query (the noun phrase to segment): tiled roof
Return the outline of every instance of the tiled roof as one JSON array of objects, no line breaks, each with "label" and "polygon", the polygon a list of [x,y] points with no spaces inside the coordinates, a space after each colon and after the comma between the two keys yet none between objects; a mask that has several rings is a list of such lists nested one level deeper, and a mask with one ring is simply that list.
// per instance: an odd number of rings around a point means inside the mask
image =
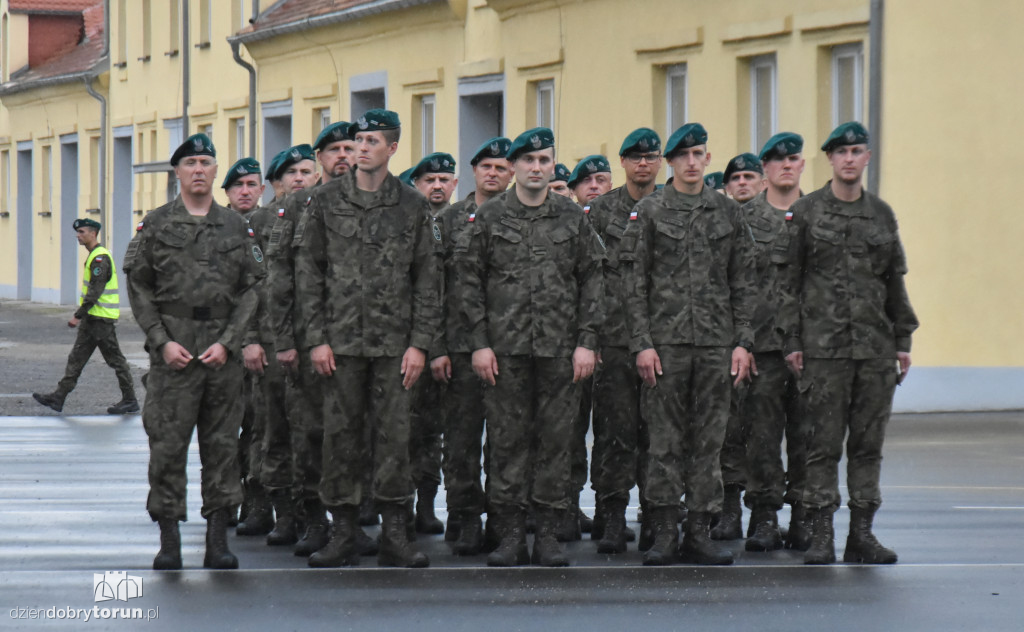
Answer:
[{"label": "tiled roof", "polygon": [[96,0],[9,0],[9,7],[12,12],[47,13],[80,13],[84,10],[94,5],[103,3]]},{"label": "tiled roof", "polygon": [[82,42],[69,53],[35,68],[28,69],[12,77],[8,83],[0,85],[0,94],[7,94],[30,89],[41,84],[61,83],[61,78],[66,77],[70,80],[75,80],[79,75],[96,67],[105,59],[103,55],[104,44],[102,35]]},{"label": "tiled roof", "polygon": [[259,17],[251,29],[256,31],[305,19],[370,3],[375,0],[280,0],[258,16]]},{"label": "tiled roof", "polygon": [[238,32],[235,36],[241,41],[253,41],[270,38],[280,34],[305,30],[331,24],[362,19],[369,16],[435,2],[440,2],[444,0],[280,0],[259,15],[255,22]]}]

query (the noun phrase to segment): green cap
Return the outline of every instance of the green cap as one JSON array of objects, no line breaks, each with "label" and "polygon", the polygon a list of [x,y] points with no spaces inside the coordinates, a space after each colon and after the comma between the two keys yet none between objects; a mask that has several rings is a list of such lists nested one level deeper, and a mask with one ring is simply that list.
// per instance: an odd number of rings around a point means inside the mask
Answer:
[{"label": "green cap", "polygon": [[389,110],[377,108],[369,110],[358,119],[350,124],[348,131],[351,138],[355,138],[356,133],[363,131],[380,131],[400,128],[401,124],[397,113]]},{"label": "green cap", "polygon": [[73,225],[73,229],[77,231],[80,228],[91,228],[96,230],[97,232],[101,230],[101,224],[93,219],[85,218],[82,218],[74,220]]},{"label": "green cap", "polygon": [[557,163],[555,169],[552,181],[560,181],[568,183],[571,173],[567,166],[562,163]]},{"label": "green cap", "polygon": [[763,161],[784,157],[802,152],[803,146],[803,138],[798,134],[790,132],[781,132],[771,137],[764,145],[759,155],[759,159]]},{"label": "green cap", "polygon": [[456,164],[455,160],[450,154],[442,152],[434,152],[422,158],[420,162],[412,169],[410,176],[410,180],[415,180],[422,175],[429,173],[449,173],[454,174]]},{"label": "green cap", "polygon": [[292,147],[284,151],[275,173],[277,180],[281,178],[286,170],[292,165],[305,160],[315,160],[315,155],[312,147],[308,144],[300,144]]},{"label": "green cap", "polygon": [[265,176],[267,180],[274,181],[278,180],[277,169],[280,165],[281,161],[285,156],[287,150],[283,150],[274,155],[274,156],[270,161],[266,170]]},{"label": "green cap", "polygon": [[665,146],[664,155],[667,159],[672,157],[676,151],[708,143],[708,135],[704,127],[699,123],[688,123],[677,129],[669,138]]},{"label": "green cap", "polygon": [[867,129],[862,125],[854,120],[840,125],[831,133],[821,148],[824,152],[829,152],[840,146],[862,144],[867,144],[869,141],[869,134]]},{"label": "green cap", "polygon": [[619,156],[623,156],[631,152],[639,152],[643,153],[660,151],[661,147],[661,143],[660,138],[654,130],[647,128],[638,128],[629,134],[625,139],[620,147]]},{"label": "green cap", "polygon": [[246,175],[255,174],[261,175],[261,165],[255,158],[247,157],[239,160],[231,166],[222,184],[222,189],[227,189],[239,178]]},{"label": "green cap", "polygon": [[350,140],[349,131],[350,124],[345,121],[340,121],[331,124],[324,128],[317,137],[313,145],[313,150],[320,151],[327,145],[336,142]]},{"label": "green cap", "polygon": [[209,137],[202,133],[198,133],[187,138],[172,154],[170,161],[172,167],[177,166],[181,159],[191,156],[204,155],[215,157],[216,153],[215,147]]},{"label": "green cap", "polygon": [[477,149],[470,162],[471,166],[475,166],[479,162],[484,159],[491,158],[505,158],[511,145],[511,140],[504,137],[495,137],[486,141]]},{"label": "green cap", "polygon": [[413,183],[412,174],[415,168],[416,167],[412,167],[402,172],[398,175],[398,179],[404,184],[410,186],[414,186]]},{"label": "green cap", "polygon": [[540,150],[554,146],[554,137],[551,129],[544,127],[538,127],[526,131],[515,138],[510,145],[506,157],[509,161],[513,161],[521,154]]},{"label": "green cap", "polygon": [[729,161],[722,177],[723,182],[728,183],[733,173],[748,171],[764,175],[761,162],[758,157],[750,153],[743,153],[733,158]]},{"label": "green cap", "polygon": [[712,189],[722,189],[724,186],[723,172],[718,171],[712,173],[706,174],[704,178],[704,182],[706,186]]},{"label": "green cap", "polygon": [[568,187],[573,188],[581,180],[592,174],[601,172],[610,173],[611,169],[608,159],[601,155],[590,155],[581,160],[574,169],[567,181]]}]

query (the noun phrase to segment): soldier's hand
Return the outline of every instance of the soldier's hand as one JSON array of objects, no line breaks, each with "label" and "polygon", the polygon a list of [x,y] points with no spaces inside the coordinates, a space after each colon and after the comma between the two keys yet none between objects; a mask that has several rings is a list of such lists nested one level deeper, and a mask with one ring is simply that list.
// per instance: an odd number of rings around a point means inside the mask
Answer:
[{"label": "soldier's hand", "polygon": [[403,387],[407,390],[411,389],[420,376],[426,364],[426,354],[421,350],[415,347],[409,347],[406,351],[402,358],[401,371],[403,378]]},{"label": "soldier's hand", "polygon": [[430,364],[431,372],[434,380],[439,382],[446,383],[448,382],[452,374],[451,363],[449,356],[445,355],[432,360]]},{"label": "soldier's hand", "polygon": [[736,378],[733,383],[734,387],[738,386],[744,381],[749,380],[752,361],[751,353],[742,347],[735,347],[732,353],[730,374]]},{"label": "soldier's hand", "polygon": [[899,374],[896,381],[897,385],[901,384],[906,377],[911,366],[911,355],[907,352],[897,352],[897,356],[899,367]]},{"label": "soldier's hand", "polygon": [[758,371],[756,365],[756,359],[754,353],[749,353],[750,363],[750,372],[751,378],[758,375]]},{"label": "soldier's hand", "polygon": [[181,345],[173,341],[169,341],[162,346],[161,353],[164,361],[171,369],[178,370],[185,368],[193,358],[191,354]]},{"label": "soldier's hand", "polygon": [[212,368],[218,368],[222,366],[226,363],[228,356],[227,349],[219,342],[213,344],[199,356],[200,361],[204,364]]},{"label": "soldier's hand", "polygon": [[785,359],[787,365],[789,369],[796,377],[800,378],[804,366],[803,351],[796,351],[787,355]]},{"label": "soldier's hand", "polygon": [[659,356],[655,349],[651,348],[638,353],[636,359],[637,369],[640,376],[644,383],[651,387],[656,386],[657,377],[663,374],[662,367]]},{"label": "soldier's hand", "polygon": [[496,384],[496,377],[499,373],[497,359],[492,349],[488,347],[474,351],[472,357],[472,362],[473,370],[481,380],[493,386]]},{"label": "soldier's hand", "polygon": [[581,347],[577,347],[574,352],[572,362],[574,374],[572,383],[576,383],[592,375],[594,371],[596,363],[596,355],[594,351]]},{"label": "soldier's hand", "polygon": [[80,319],[77,318],[73,316],[68,322],[67,325],[68,323],[69,328],[74,328],[80,323]]},{"label": "soldier's hand", "polygon": [[313,366],[315,371],[322,376],[331,376],[336,369],[336,365],[334,355],[331,348],[327,343],[313,348],[310,353]]},{"label": "soldier's hand", "polygon": [[276,355],[277,363],[287,370],[291,370],[297,367],[298,363],[298,353],[296,349],[290,349],[282,351],[278,351]]},{"label": "soldier's hand", "polygon": [[247,345],[243,349],[243,360],[245,368],[251,372],[258,375],[262,375],[268,363],[266,357],[265,351],[261,345],[256,343]]}]

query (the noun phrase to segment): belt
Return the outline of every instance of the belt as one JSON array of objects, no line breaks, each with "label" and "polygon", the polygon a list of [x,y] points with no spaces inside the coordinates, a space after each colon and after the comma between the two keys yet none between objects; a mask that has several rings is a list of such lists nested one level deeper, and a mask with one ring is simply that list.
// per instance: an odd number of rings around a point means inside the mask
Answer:
[{"label": "belt", "polygon": [[200,321],[230,318],[234,306],[223,305],[215,306],[192,306],[177,304],[165,304],[159,306],[159,311],[161,315],[169,316]]}]

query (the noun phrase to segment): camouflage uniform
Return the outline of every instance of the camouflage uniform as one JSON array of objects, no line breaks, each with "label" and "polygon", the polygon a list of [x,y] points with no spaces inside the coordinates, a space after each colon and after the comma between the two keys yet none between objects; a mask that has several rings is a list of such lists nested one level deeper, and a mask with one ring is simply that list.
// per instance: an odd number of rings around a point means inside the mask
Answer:
[{"label": "camouflage uniform", "polygon": [[319,493],[324,504],[333,510],[356,509],[363,498],[364,426],[371,425],[375,431],[373,497],[377,504],[403,505],[412,494],[409,461],[411,394],[402,387],[401,358],[409,347],[428,349],[440,325],[439,284],[439,230],[433,235],[427,200],[389,174],[377,193],[357,192],[354,172],[316,188],[293,236],[297,245],[295,273],[298,330],[304,331],[306,349],[329,343],[338,369],[324,380],[324,468]]},{"label": "camouflage uniform", "polygon": [[566,510],[570,470],[568,455],[572,421],[578,410],[580,386],[572,383],[572,355],[576,347],[596,349],[604,292],[602,273],[603,248],[586,215],[569,199],[550,194],[540,207],[527,207],[518,200],[515,187],[491,199],[466,219],[471,224],[455,248],[457,286],[453,292],[460,309],[462,323],[472,350],[491,348],[496,355],[500,373],[494,386],[484,385],[488,438],[488,506],[495,511],[517,513],[531,505],[544,510]]},{"label": "camouflage uniform", "polygon": [[669,185],[638,203],[623,235],[619,261],[628,263],[625,284],[630,296],[626,308],[634,352],[652,348],[658,351],[664,373],[653,388],[643,387],[641,410],[651,432],[645,497],[650,508],[676,507],[685,488],[689,511],[703,513],[721,510],[722,486],[719,456],[726,427],[731,398],[730,355],[737,342],[754,340],[750,324],[756,294],[754,273],[747,266],[752,241],[735,202],[704,186],[699,196],[685,196]]},{"label": "camouflage uniform", "polygon": [[839,506],[838,467],[846,434],[849,508],[873,511],[881,504],[879,481],[882,447],[897,378],[896,353],[910,351],[911,335],[919,324],[908,299],[904,281],[907,266],[893,210],[883,201],[865,190],[858,201],[849,203],[837,200],[829,184],[794,203],[790,270],[787,274],[787,301],[779,317],[785,336],[785,352],[803,351],[805,365],[799,381],[801,412],[808,429],[806,482],[801,501],[810,509],[832,512]]},{"label": "camouflage uniform", "polygon": [[[207,518],[217,510],[240,504],[242,497],[237,457],[237,443],[243,409],[239,395],[242,390],[241,342],[258,302],[256,285],[263,275],[259,248],[248,235],[245,220],[232,211],[212,202],[207,216],[190,216],[180,197],[148,214],[124,257],[129,293],[135,319],[146,334],[151,366],[143,422],[150,443],[149,494],[146,507],[154,521],[161,519],[186,520],[186,459],[193,430],[197,429],[202,463],[202,515]],[[163,345],[171,340],[181,345],[196,358],[181,370],[170,369],[164,362],[161,352]],[[219,368],[208,368],[197,359],[210,345],[220,342],[228,351],[228,361]]]},{"label": "camouflage uniform", "polygon": [[[260,392],[259,377],[245,370],[243,374],[243,388],[242,392],[243,414],[238,444],[238,454],[240,477],[244,484],[257,482],[263,459],[262,445],[264,432],[263,422],[256,413],[263,404],[263,398]],[[242,347],[259,342],[254,323],[251,323],[242,342]],[[240,215],[249,222],[257,209]],[[247,506],[243,504],[243,513],[247,510]]]}]

